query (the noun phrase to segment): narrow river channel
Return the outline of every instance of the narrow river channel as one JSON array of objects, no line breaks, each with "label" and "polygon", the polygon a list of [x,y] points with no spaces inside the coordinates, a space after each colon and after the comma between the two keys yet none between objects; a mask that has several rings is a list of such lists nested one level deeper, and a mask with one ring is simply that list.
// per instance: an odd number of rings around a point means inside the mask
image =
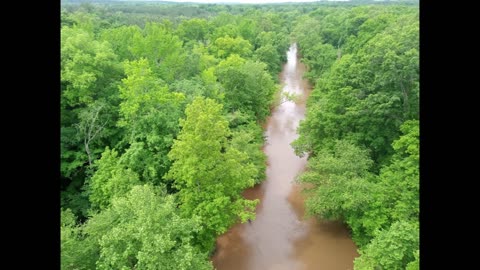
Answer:
[{"label": "narrow river channel", "polygon": [[244,197],[250,199],[261,199],[256,211],[256,219],[250,223],[237,224],[217,239],[217,250],[212,259],[215,268],[219,270],[341,270],[353,269],[353,259],[358,256],[357,249],[350,237],[346,228],[342,224],[335,222],[318,221],[314,218],[304,219],[304,199],[299,187],[294,181],[297,175],[304,170],[306,163],[306,157],[300,158],[295,155],[290,143],[298,137],[296,130],[300,120],[305,117],[305,101],[309,93],[309,85],[302,77],[305,71],[305,66],[298,60],[296,44],[292,44],[287,53],[288,59],[280,75],[283,86],[282,91],[292,93],[301,96],[296,102],[285,101],[274,109],[268,121],[266,132],[267,140],[264,150],[268,158],[267,178],[263,183],[245,191]]}]

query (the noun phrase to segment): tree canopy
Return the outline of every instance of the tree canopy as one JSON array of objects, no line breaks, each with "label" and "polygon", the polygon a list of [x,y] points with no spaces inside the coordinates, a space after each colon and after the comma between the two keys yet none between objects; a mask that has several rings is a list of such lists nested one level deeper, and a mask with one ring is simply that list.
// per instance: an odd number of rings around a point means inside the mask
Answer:
[{"label": "tree canopy", "polygon": [[169,155],[173,162],[168,177],[174,180],[176,188],[180,190],[178,194],[183,212],[186,216],[199,215],[206,228],[204,234],[199,236],[207,249],[212,244],[216,236],[224,232],[239,218],[244,222],[249,218],[253,218],[256,201],[251,201],[241,198],[241,191],[254,185],[254,177],[256,173],[256,168],[248,159],[248,155],[227,142],[231,134],[226,117],[222,115],[222,105],[217,103],[213,100],[199,97],[186,107],[186,119],[181,121],[182,129],[174,143]]},{"label": "tree canopy", "polygon": [[418,269],[419,259],[418,219],[419,213],[419,26],[417,9],[398,6],[363,6],[359,7],[317,10],[306,16],[300,17],[294,29],[294,35],[299,44],[302,60],[308,67],[307,77],[315,86],[307,102],[306,119],[300,123],[298,139],[292,143],[298,155],[309,153],[308,170],[299,177],[300,182],[308,183],[306,207],[308,213],[324,219],[340,220],[346,223],[351,230],[353,239],[359,248],[360,257],[355,260],[354,269]]},{"label": "tree canopy", "polygon": [[60,105],[61,219],[60,236],[62,269],[213,269],[208,257],[214,251],[216,238],[235,223],[255,218],[256,201],[244,199],[241,192],[266,179],[266,157],[262,150],[265,140],[262,127],[269,115],[280,88],[278,77],[290,43],[297,42],[301,60],[308,67],[305,76],[315,86],[308,100],[306,117],[299,127],[299,138],[291,144],[298,155],[309,154],[307,171],[298,178],[300,182],[308,183],[306,212],[323,219],[341,220],[347,224],[361,256],[355,260],[355,269],[419,269],[418,230],[419,200],[419,36],[418,7],[412,4],[386,3],[368,4],[319,2],[315,3],[262,5],[217,5],[129,3],[121,1],[114,3],[61,3],[61,92]]}]

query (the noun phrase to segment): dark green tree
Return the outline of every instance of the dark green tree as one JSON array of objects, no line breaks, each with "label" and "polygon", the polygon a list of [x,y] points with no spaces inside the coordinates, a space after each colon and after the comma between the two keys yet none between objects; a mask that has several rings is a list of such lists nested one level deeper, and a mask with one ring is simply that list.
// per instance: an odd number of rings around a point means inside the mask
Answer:
[{"label": "dark green tree", "polygon": [[269,113],[271,105],[273,101],[273,95],[277,88],[268,72],[266,70],[266,65],[260,62],[247,61],[235,54],[225,60],[219,63],[216,72],[218,79],[225,89],[225,100],[226,108],[230,113],[238,110],[252,114],[258,121],[263,121]]}]

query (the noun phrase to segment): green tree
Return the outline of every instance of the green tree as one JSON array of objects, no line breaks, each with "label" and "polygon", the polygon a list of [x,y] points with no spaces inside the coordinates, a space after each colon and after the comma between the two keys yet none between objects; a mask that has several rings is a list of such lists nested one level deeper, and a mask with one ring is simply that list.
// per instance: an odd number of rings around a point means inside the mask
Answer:
[{"label": "green tree", "polygon": [[216,68],[212,67],[201,72],[200,77],[201,80],[206,89],[205,92],[204,96],[218,101],[219,102],[223,102],[225,96],[224,91],[222,85],[218,82],[218,78],[215,74],[215,69]]},{"label": "green tree", "polygon": [[318,214],[321,218],[344,220],[350,227],[353,233],[352,237],[359,247],[363,247],[372,240],[379,229],[388,229],[390,225],[396,221],[405,221],[414,222],[418,220],[419,210],[419,140],[418,121],[407,121],[401,128],[404,134],[393,143],[396,152],[389,164],[381,168],[379,175],[371,174],[370,169],[373,164],[366,151],[350,143],[338,141],[332,151],[322,150],[308,161],[308,170],[300,178],[301,182],[313,184],[306,202],[307,211],[312,214]]},{"label": "green tree", "polygon": [[118,152],[113,149],[111,150],[107,148],[100,159],[95,162],[96,171],[89,181],[88,193],[93,209],[104,209],[110,205],[112,199],[117,196],[121,196],[127,193],[134,185],[139,184],[138,175],[130,169],[125,168],[119,161]]},{"label": "green tree", "polygon": [[354,270],[387,269],[398,270],[406,268],[409,263],[415,261],[414,252],[418,250],[419,240],[419,236],[418,223],[411,223],[404,221],[397,221],[387,230],[379,231],[375,239],[362,250],[360,252],[361,256],[354,260]]},{"label": "green tree", "polygon": [[260,125],[258,125],[252,117],[239,111],[227,115],[232,132],[232,137],[230,141],[231,146],[244,152],[248,155],[248,161],[253,163],[255,165],[257,173],[254,178],[256,184],[261,183],[266,177],[266,170],[267,158],[265,154],[262,150],[265,140],[264,141],[263,131]]},{"label": "green tree", "polygon": [[228,127],[228,122],[222,114],[222,105],[217,103],[213,100],[197,97],[186,109],[186,118],[180,122],[182,129],[175,141],[169,156],[173,162],[167,177],[175,181],[175,185],[179,191],[178,195],[181,203],[180,207],[185,217],[199,215],[204,228],[197,236],[200,245],[206,250],[211,250],[216,236],[225,232],[239,217],[243,222],[254,217],[254,209],[257,202],[243,199],[241,193],[245,188],[253,186],[256,172],[255,166],[247,160],[247,154],[229,145],[227,140],[231,133]]},{"label": "green tree", "polygon": [[109,208],[91,218],[86,225],[85,230],[89,237],[96,240],[100,250],[100,256],[96,264],[97,269],[205,269],[213,269],[206,253],[200,252],[193,244],[193,233],[201,230],[199,219],[194,216],[186,218],[180,217],[173,197],[149,185],[133,187],[124,197],[115,198]]},{"label": "green tree", "polygon": [[[95,40],[93,33],[77,27],[62,27],[61,32],[61,148],[61,172],[63,177],[71,179],[82,175],[84,166],[93,160],[98,152],[97,146],[106,142],[99,140],[100,135],[107,137],[113,134],[111,130],[114,121],[110,121],[98,135],[92,136],[85,136],[85,131],[101,122],[92,122],[96,113],[89,113],[99,108],[103,108],[99,114],[102,125],[106,119],[115,118],[116,113],[112,108],[118,95],[117,82],[122,72],[116,56],[108,42]],[[104,102],[104,106],[97,106]],[[80,127],[80,137],[78,133]]]},{"label": "green tree", "polygon": [[368,152],[347,141],[337,141],[332,151],[322,151],[316,156],[310,159],[307,166],[307,171],[300,176],[299,182],[313,184],[307,191],[308,195],[306,202],[306,208],[309,213],[317,215],[322,219],[353,221],[352,218],[357,212],[361,212],[365,205],[369,200],[369,193],[371,189],[371,185],[367,180],[370,176],[369,170],[373,163],[369,157]]},{"label": "green tree", "polygon": [[218,26],[214,27],[213,29],[209,35],[209,40],[214,41],[218,39],[218,38],[227,37],[235,38],[240,36],[237,25],[233,23],[228,23],[230,24],[225,24]]},{"label": "green tree", "polygon": [[135,25],[130,25],[128,26],[122,26],[115,28],[111,28],[103,29],[100,35],[100,39],[107,41],[111,44],[113,49],[118,56],[120,60],[134,60],[135,57],[132,53],[132,48],[134,45],[134,37],[141,35],[141,29]]},{"label": "green tree", "polygon": [[161,177],[167,172],[170,165],[167,155],[178,131],[178,120],[182,114],[180,105],[184,98],[184,94],[169,91],[168,86],[154,75],[146,58],[125,63],[125,72],[127,77],[123,79],[120,88],[120,93],[122,101],[120,105],[120,110],[121,118],[117,124],[126,129],[126,140],[130,146],[122,156],[122,162],[139,174],[142,180],[152,182],[157,184],[161,182]]},{"label": "green tree", "polygon": [[203,45],[199,44],[200,45],[195,45],[192,50],[192,54],[198,55],[199,56],[198,65],[198,70],[203,71],[217,65],[219,61],[216,57],[210,54],[207,47]]},{"label": "green tree", "polygon": [[419,250],[416,250],[414,254],[415,260],[407,264],[406,270],[418,270],[420,269],[420,265]]},{"label": "green tree", "polygon": [[238,23],[238,32],[241,36],[243,38],[253,44],[257,35],[258,35],[258,29],[256,21],[254,19],[248,18],[243,17]]},{"label": "green tree", "polygon": [[[273,55],[274,53],[270,51],[272,46],[276,49],[276,54],[278,57],[280,62],[278,67],[277,74],[281,68],[280,63],[287,62],[286,52],[290,46],[291,42],[288,34],[285,29],[282,29],[282,31],[278,32],[267,31],[269,32],[261,31],[256,37],[254,44],[257,51],[263,47],[267,47],[259,51],[262,55],[262,50],[268,50],[269,53],[266,55]],[[263,62],[270,63],[268,60]],[[274,58],[270,56],[272,60]],[[273,62],[271,62],[273,67]]]},{"label": "green tree", "polygon": [[229,112],[233,112],[237,110],[253,114],[258,121],[263,121],[269,113],[270,107],[273,101],[273,95],[277,88],[268,72],[266,70],[266,64],[259,62],[247,61],[235,54],[229,57],[225,60],[219,63],[216,73],[220,82],[225,89],[225,102],[226,108]]},{"label": "green tree", "polygon": [[[121,67],[109,42],[96,39],[93,28],[80,23],[72,23],[73,26],[64,26],[61,30],[61,95],[60,99],[61,121],[61,138],[60,142],[61,156],[61,199],[62,207],[71,209],[81,220],[85,219],[89,205],[87,196],[83,195],[82,188],[86,178],[91,176],[91,165],[107,145],[115,145],[121,135],[121,130],[115,129],[118,101],[118,90],[117,85],[122,73]],[[78,19],[73,16],[72,20]]]},{"label": "green tree", "polygon": [[95,269],[95,264],[98,257],[98,246],[83,234],[82,227],[76,224],[76,218],[70,209],[61,210],[60,242],[61,244],[61,269],[69,270],[80,269]]},{"label": "green tree", "polygon": [[104,91],[110,89],[111,80],[110,76],[119,78],[117,74],[119,69],[117,58],[109,43],[105,41],[100,42],[95,39],[92,33],[80,28],[62,27],[61,32],[61,76],[62,98],[62,106],[76,106],[90,103],[103,94],[107,96],[109,92]]},{"label": "green tree", "polygon": [[317,43],[314,47],[310,48],[303,53],[304,58],[304,62],[310,69],[306,75],[311,81],[313,81],[323,75],[324,72],[326,72],[337,58],[338,56],[337,51],[331,44],[327,44]]},{"label": "green tree", "polygon": [[376,191],[371,193],[370,197],[372,202],[365,208],[362,216],[359,220],[364,228],[365,235],[373,236],[376,230],[380,229],[387,229],[394,221],[418,221],[419,215],[419,122],[415,120],[405,122],[401,127],[402,136],[393,142],[393,147],[395,152],[389,164],[381,168],[380,173],[375,179],[376,187]]},{"label": "green tree", "polygon": [[204,19],[194,18],[187,20],[183,20],[178,26],[176,31],[179,36],[185,41],[192,41],[190,40],[205,42],[206,40],[206,36],[209,30],[208,21]]},{"label": "green tree", "polygon": [[261,47],[260,47],[255,51],[254,58],[258,60],[267,64],[268,68],[268,70],[272,76],[275,76],[281,69],[281,58],[276,49],[273,45],[269,44],[266,45]]},{"label": "green tree", "polygon": [[74,27],[83,29],[89,32],[97,34],[101,27],[103,22],[95,11],[96,11],[94,6],[87,3],[82,3],[80,8],[74,12],[69,14],[69,18],[73,23]]},{"label": "green tree", "polygon": [[418,63],[418,20],[415,14],[408,14],[404,16],[399,16],[387,27],[368,41],[364,46],[355,53],[343,55],[339,60],[335,62],[327,73],[319,79],[309,101],[307,116],[306,120],[300,125],[300,137],[295,145],[301,151],[317,151],[323,148],[331,148],[335,139],[348,139],[370,149],[374,160],[376,170],[388,162],[388,158],[393,154],[392,142],[399,136],[399,127],[405,120],[418,119],[419,97],[418,78],[419,74]]},{"label": "green tree", "polygon": [[226,58],[233,54],[236,54],[242,57],[249,57],[252,53],[253,48],[250,42],[240,37],[233,38],[229,36],[224,36],[226,37],[221,37],[216,39],[211,47],[211,51],[216,54],[217,57],[222,58]]},{"label": "green tree", "polygon": [[321,31],[320,30],[320,22],[316,18],[312,18],[307,15],[297,18],[297,23],[294,29],[292,34],[294,39],[298,42],[298,46],[301,52],[307,51],[314,46],[319,43],[323,43],[324,41],[320,35]]},{"label": "green tree", "polygon": [[183,71],[186,56],[180,38],[172,33],[167,26],[155,23],[147,23],[142,34],[136,34],[133,39],[133,44],[131,50],[135,58],[146,58],[150,64],[154,73],[168,83],[172,82],[183,77]]}]

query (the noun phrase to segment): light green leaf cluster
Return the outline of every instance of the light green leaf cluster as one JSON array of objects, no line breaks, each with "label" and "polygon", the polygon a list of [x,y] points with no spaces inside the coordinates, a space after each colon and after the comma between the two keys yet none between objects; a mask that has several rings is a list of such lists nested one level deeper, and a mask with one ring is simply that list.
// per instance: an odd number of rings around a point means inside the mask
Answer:
[{"label": "light green leaf cluster", "polygon": [[98,257],[96,254],[98,254],[99,249],[95,242],[90,239],[85,237],[82,226],[78,226],[76,223],[76,218],[70,208],[69,209],[61,210],[60,242],[61,254],[61,269],[66,269],[70,270],[79,269],[95,269],[95,264]]},{"label": "light green leaf cluster", "polygon": [[[376,237],[360,252],[361,256],[354,260],[355,269],[361,270],[374,269],[387,269],[398,270],[405,269],[407,262],[412,262],[415,260],[414,251],[418,250],[419,242],[419,235],[418,224],[406,222],[407,221],[400,221],[393,223],[389,229],[378,232]],[[409,267],[414,267],[414,264],[409,264]]]},{"label": "light green leaf cluster", "polygon": [[229,36],[224,36],[226,37],[221,37],[215,40],[214,44],[211,48],[212,52],[216,54],[220,58],[226,58],[231,55],[236,54],[242,57],[249,57],[252,53],[252,46],[249,41],[245,40],[240,37],[233,38]]},{"label": "light green leaf cluster", "polygon": [[165,24],[151,23],[147,23],[141,34],[137,33],[133,38],[133,44],[131,47],[131,51],[136,58],[146,58],[151,66],[155,74],[168,83],[172,82],[179,77],[184,66],[186,55],[184,50],[182,47],[182,42],[178,36],[172,33]]},{"label": "light green leaf cluster", "polygon": [[210,249],[216,236],[224,232],[240,217],[244,220],[252,216],[255,203],[242,198],[241,193],[245,188],[253,186],[254,182],[253,178],[257,173],[254,165],[248,161],[248,155],[228,144],[228,138],[231,134],[227,120],[222,113],[222,105],[217,103],[213,100],[197,97],[186,109],[186,118],[180,121],[182,128],[168,156],[173,162],[167,177],[174,180],[175,186],[179,191],[178,195],[181,203],[181,209],[185,216],[198,215],[205,227],[199,236],[200,243],[206,250]]},{"label": "light green leaf cluster", "polygon": [[129,142],[130,146],[122,156],[122,162],[139,174],[142,180],[157,183],[161,183],[161,178],[166,172],[170,164],[169,160],[166,156],[173,142],[174,137],[178,131],[178,120],[182,114],[181,105],[185,97],[183,93],[171,92],[163,81],[158,79],[153,73],[147,60],[143,59],[127,62],[125,62],[125,72],[127,77],[122,80],[122,85],[120,85],[120,93],[121,101],[119,110],[121,117],[118,122],[119,126],[125,128],[127,135],[126,140]]},{"label": "light green leaf cluster", "polygon": [[92,33],[80,28],[62,27],[61,34],[61,81],[65,88],[62,94],[64,100],[64,105],[74,106],[89,103],[93,101],[97,94],[94,90],[98,87],[98,83],[107,75],[105,71],[109,69],[115,69],[116,56],[108,42],[95,40]]},{"label": "light green leaf cluster", "polygon": [[110,150],[108,147],[102,154],[101,158],[94,163],[97,169],[95,173],[89,181],[88,193],[91,204],[94,209],[104,209],[110,205],[111,201],[114,197],[121,196],[127,193],[134,185],[139,184],[139,179],[137,174],[130,169],[125,168],[119,161],[118,152],[114,149]]},{"label": "light green leaf cluster", "polygon": [[177,207],[174,199],[171,195],[166,196],[156,188],[148,185],[133,187],[124,197],[115,198],[109,208],[91,218],[86,225],[84,230],[91,238],[97,239],[100,250],[100,256],[96,264],[97,269],[187,269],[212,269],[211,263],[208,261],[207,254],[199,252],[193,245],[193,235],[201,230],[199,217],[182,218],[177,213]]}]

